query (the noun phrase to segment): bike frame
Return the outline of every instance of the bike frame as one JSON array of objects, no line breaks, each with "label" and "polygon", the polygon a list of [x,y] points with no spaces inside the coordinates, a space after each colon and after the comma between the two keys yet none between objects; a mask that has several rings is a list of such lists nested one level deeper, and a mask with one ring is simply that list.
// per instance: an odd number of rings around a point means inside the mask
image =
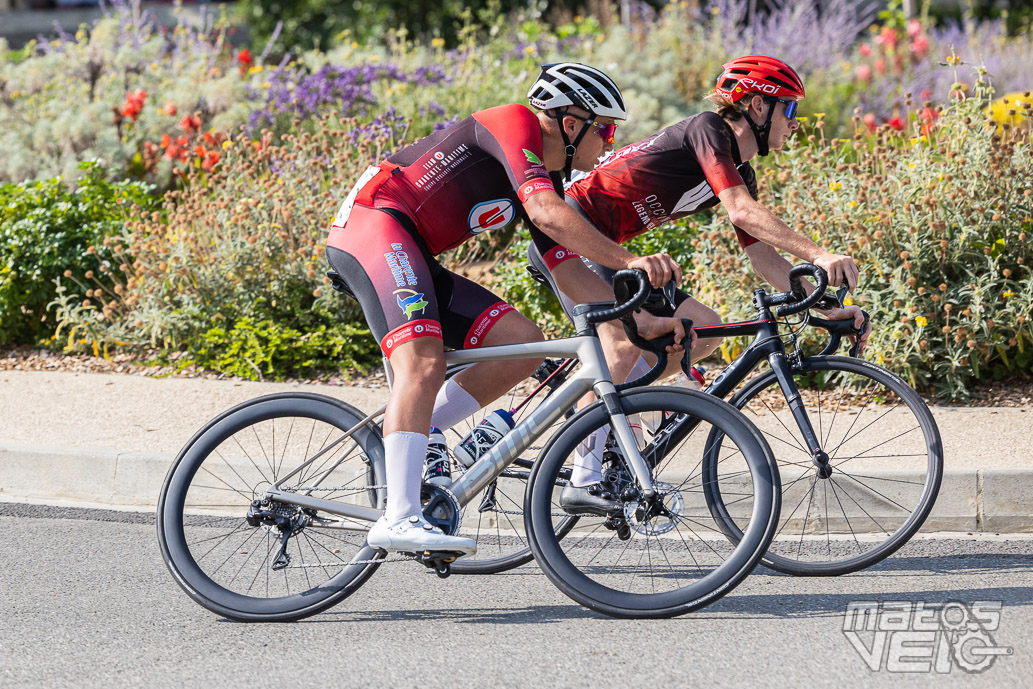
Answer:
[{"label": "bike frame", "polygon": [[[581,367],[530,413],[459,478],[447,487],[461,507],[469,503],[507,468],[526,449],[572,407],[588,390],[593,390],[606,406],[618,445],[627,459],[644,496],[651,497],[655,494],[650,468],[640,453],[629,423],[620,405],[618,393],[612,381],[598,336],[594,334],[541,342],[504,345],[445,352],[446,364],[468,364],[490,361],[558,357],[581,360]],[[383,513],[382,509],[342,503],[285,490],[285,483],[381,413],[383,408],[357,424],[340,438],[278,481],[266,491],[266,497],[274,501],[318,510],[354,520],[370,522],[376,521]]]},{"label": "bike frame", "polygon": [[[704,326],[693,326],[698,338],[720,338],[732,336],[754,336],[754,340],[746,348],[703,392],[723,399],[742,383],[750,372],[766,359],[774,372],[780,388],[808,447],[812,454],[812,461],[823,472],[829,461],[807,413],[800,392],[791,373],[793,365],[778,332],[778,322],[768,309],[760,309],[759,317],[750,321]],[[682,438],[698,426],[698,421],[690,417],[678,420],[669,432],[676,438]]]}]

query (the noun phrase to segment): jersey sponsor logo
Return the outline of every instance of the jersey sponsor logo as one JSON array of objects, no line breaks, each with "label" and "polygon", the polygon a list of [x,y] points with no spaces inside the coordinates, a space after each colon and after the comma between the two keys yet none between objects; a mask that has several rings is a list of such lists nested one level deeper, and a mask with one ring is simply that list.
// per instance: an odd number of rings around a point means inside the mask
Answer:
[{"label": "jersey sponsor logo", "polygon": [[478,234],[485,231],[501,229],[514,220],[516,214],[515,207],[512,201],[508,199],[499,199],[477,204],[472,208],[468,217],[468,225],[471,233]]},{"label": "jersey sponsor logo", "polygon": [[384,254],[385,261],[398,287],[407,286],[416,286],[418,281],[414,271],[410,265],[407,254],[403,249],[402,244],[396,243],[391,243],[391,251]]},{"label": "jersey sponsor logo", "polygon": [[542,165],[543,163],[536,154],[531,151],[527,149],[522,149],[527,161],[532,164],[537,165]]},{"label": "jersey sponsor logo", "polygon": [[445,154],[439,151],[433,154],[434,158],[439,161],[443,160],[445,156]]},{"label": "jersey sponsor logo", "polygon": [[506,313],[515,309],[512,305],[503,302],[494,307],[492,307],[482,314],[475,322],[468,333],[465,346],[468,348],[478,345],[491,327]]},{"label": "jersey sponsor logo", "polygon": [[417,312],[422,312],[430,303],[424,299],[424,293],[418,293],[413,290],[405,289],[401,289],[395,291],[398,306],[406,316],[408,321]]},{"label": "jersey sponsor logo", "polygon": [[381,342],[381,348],[388,357],[393,349],[407,342],[420,337],[441,337],[441,328],[439,323],[431,320],[422,320],[417,322],[404,324],[389,333]]},{"label": "jersey sponsor logo", "polygon": [[521,198],[525,199],[537,192],[548,190],[549,191],[556,191],[551,181],[538,179],[521,186],[520,193]]}]

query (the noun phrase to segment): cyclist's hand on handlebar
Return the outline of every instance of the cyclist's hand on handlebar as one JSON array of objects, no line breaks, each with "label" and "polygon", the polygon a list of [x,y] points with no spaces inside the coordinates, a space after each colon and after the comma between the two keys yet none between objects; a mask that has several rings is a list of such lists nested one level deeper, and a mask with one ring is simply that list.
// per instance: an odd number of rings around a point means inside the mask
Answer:
[{"label": "cyclist's hand on handlebar", "polygon": [[[844,320],[853,319],[854,328],[858,330],[864,327],[864,331],[860,335],[861,340],[858,352],[859,356],[863,352],[867,345],[871,332],[871,322],[866,323],[861,309],[855,305],[830,310],[823,312],[823,316],[829,320]],[[856,342],[857,335],[850,336],[851,342]]]},{"label": "cyclist's hand on handlebar", "polygon": [[[671,332],[675,334],[675,345],[668,346],[666,350],[668,354],[679,354],[685,350],[686,332],[679,318],[658,317],[643,311],[635,314],[636,325],[639,333],[644,339],[651,340]],[[696,340],[696,332],[692,330],[688,333],[690,351]]]},{"label": "cyclist's hand on handlebar", "polygon": [[818,266],[825,270],[828,275],[830,285],[837,286],[845,282],[851,291],[855,289],[858,283],[859,269],[856,263],[850,256],[828,253],[824,253],[813,261],[813,264]]},{"label": "cyclist's hand on handlebar", "polygon": [[634,258],[627,262],[627,269],[640,269],[645,271],[652,287],[661,288],[673,279],[676,285],[681,283],[682,275],[681,269],[671,256],[664,253]]}]

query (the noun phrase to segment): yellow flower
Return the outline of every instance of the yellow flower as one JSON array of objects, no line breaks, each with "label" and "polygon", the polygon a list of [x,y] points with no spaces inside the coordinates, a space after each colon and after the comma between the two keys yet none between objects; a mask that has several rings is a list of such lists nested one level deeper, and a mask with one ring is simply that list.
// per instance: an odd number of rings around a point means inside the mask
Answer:
[{"label": "yellow flower", "polygon": [[927,323],[927,319],[923,316],[917,316],[915,319],[916,324],[920,327],[926,327]]},{"label": "yellow flower", "polygon": [[857,202],[855,201],[851,201],[849,205],[850,205],[851,208],[855,208],[857,206]]},{"label": "yellow flower", "polygon": [[271,83],[267,82],[262,82],[259,86],[263,89],[268,89],[271,87]]},{"label": "yellow flower", "polygon": [[353,49],[357,49],[359,46],[358,42],[354,41],[351,44],[351,48]]},{"label": "yellow flower", "polygon": [[716,6],[711,9],[711,13],[714,15],[718,15],[720,13],[720,9]]},{"label": "yellow flower", "polygon": [[809,121],[809,117],[805,116],[800,115],[802,116],[797,116],[796,118],[798,122],[805,123]]},{"label": "yellow flower", "polygon": [[846,306],[851,306],[855,303],[852,297],[848,296],[843,301],[843,305]]},{"label": "yellow flower", "polygon": [[232,140],[228,140],[223,142],[222,147],[224,150],[232,148],[233,144]]},{"label": "yellow flower", "polygon": [[908,168],[914,168],[916,165],[917,164],[913,162],[909,162],[911,163],[908,163]]},{"label": "yellow flower", "polygon": [[1014,292],[1010,290],[1006,290],[1006,291],[1002,293],[1002,296],[1005,300],[1014,296]]},{"label": "yellow flower", "polygon": [[264,70],[264,66],[260,65],[256,65],[249,68],[249,74],[253,74],[260,73]]},{"label": "yellow flower", "polygon": [[529,45],[525,47],[524,52],[529,55],[534,54],[536,50],[536,49],[534,45]]},{"label": "yellow flower", "polygon": [[830,191],[835,191],[841,188],[841,183],[837,181],[835,181],[830,183],[829,187]]},{"label": "yellow flower", "polygon": [[824,118],[826,115],[826,113],[822,113],[814,113],[814,116],[818,119]]},{"label": "yellow flower", "polygon": [[370,58],[369,58],[371,62],[375,62],[379,61],[379,56],[377,55],[371,55]]},{"label": "yellow flower", "polygon": [[435,38],[431,40],[432,47],[439,49],[444,47],[445,43],[444,38]]}]

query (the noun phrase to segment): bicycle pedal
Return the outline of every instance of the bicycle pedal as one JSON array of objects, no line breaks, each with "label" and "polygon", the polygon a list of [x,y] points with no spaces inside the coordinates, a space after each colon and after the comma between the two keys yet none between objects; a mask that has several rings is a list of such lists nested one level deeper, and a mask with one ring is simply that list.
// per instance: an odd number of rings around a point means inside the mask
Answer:
[{"label": "bicycle pedal", "polygon": [[416,556],[418,561],[422,563],[427,568],[432,570],[441,578],[447,578],[451,573],[451,565],[457,558],[462,556],[462,553],[451,551],[426,551]]}]

